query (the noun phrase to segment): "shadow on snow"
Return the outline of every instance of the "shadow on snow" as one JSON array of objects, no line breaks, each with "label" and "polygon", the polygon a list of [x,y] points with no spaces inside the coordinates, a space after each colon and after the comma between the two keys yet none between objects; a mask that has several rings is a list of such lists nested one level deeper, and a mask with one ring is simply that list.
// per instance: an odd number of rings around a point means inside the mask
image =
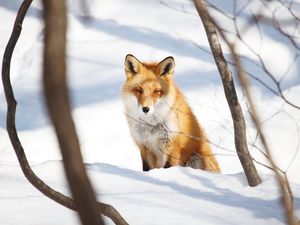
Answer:
[{"label": "shadow on snow", "polygon": [[[270,200],[265,200],[258,198],[252,197],[248,197],[240,194],[229,189],[221,188],[212,183],[211,180],[204,177],[199,177],[192,174],[187,170],[183,169],[181,171],[185,175],[197,180],[202,185],[216,192],[204,192],[192,187],[185,186],[176,182],[166,181],[147,176],[147,173],[140,172],[122,168],[106,164],[87,164],[87,169],[94,171],[121,176],[147,183],[161,186],[165,186],[181,194],[195,198],[237,208],[243,208],[251,212],[258,218],[273,218],[279,221],[284,222],[284,218],[281,207],[279,198],[274,199]],[[300,199],[295,197],[295,201],[296,209],[300,204]]]}]

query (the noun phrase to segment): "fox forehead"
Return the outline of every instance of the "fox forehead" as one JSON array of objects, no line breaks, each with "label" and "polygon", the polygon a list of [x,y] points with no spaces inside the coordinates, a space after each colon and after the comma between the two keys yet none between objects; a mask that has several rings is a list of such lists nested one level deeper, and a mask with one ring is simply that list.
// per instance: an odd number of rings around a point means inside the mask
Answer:
[{"label": "fox forehead", "polygon": [[144,74],[153,74],[157,76],[159,75],[159,73],[157,69],[157,67],[159,63],[157,62],[143,62],[139,65],[141,65],[141,73]]},{"label": "fox forehead", "polygon": [[147,90],[152,91],[156,89],[162,90],[166,93],[167,92],[169,88],[167,87],[169,86],[164,80],[159,78],[160,77],[154,77],[148,78],[150,77],[144,77],[143,75],[137,74],[136,77],[131,80],[126,82],[124,88],[128,90],[137,88],[141,88],[146,91]]},{"label": "fox forehead", "polygon": [[149,79],[146,79],[140,82],[139,85],[141,88],[146,89],[152,89],[150,90],[154,89],[161,88],[162,85],[161,84],[157,79],[153,79],[147,78]]},{"label": "fox forehead", "polygon": [[157,69],[157,63],[141,63],[140,66],[139,76],[136,76],[136,78],[140,77],[141,78],[144,80],[149,80],[156,81],[158,78],[158,73],[156,67]]}]

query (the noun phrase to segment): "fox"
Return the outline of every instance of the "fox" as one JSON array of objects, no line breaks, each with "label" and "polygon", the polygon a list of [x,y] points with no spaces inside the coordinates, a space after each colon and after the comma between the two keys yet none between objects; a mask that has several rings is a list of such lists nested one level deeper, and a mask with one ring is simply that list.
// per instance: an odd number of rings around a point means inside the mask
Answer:
[{"label": "fox", "polygon": [[126,79],[121,91],[121,97],[125,107],[125,113],[132,138],[139,149],[142,161],[142,167],[143,171],[147,171],[157,168],[168,168],[174,166],[185,166],[217,173],[220,173],[220,168],[216,158],[212,151],[204,130],[200,125],[180,90],[175,83],[173,77],[174,76],[175,62],[174,58],[170,56],[159,62],[141,62],[131,54],[125,56],[125,69]]}]

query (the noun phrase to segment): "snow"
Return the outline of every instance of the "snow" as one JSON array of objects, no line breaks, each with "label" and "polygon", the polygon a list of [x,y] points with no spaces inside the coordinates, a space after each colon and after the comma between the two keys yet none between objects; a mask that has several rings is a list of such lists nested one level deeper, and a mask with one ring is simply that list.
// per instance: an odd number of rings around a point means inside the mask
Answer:
[{"label": "snow", "polygon": [[[164,1],[156,0],[146,1],[134,0],[106,0],[100,1],[90,0],[86,2],[90,9],[88,22],[83,18],[79,1],[69,2],[68,54],[68,77],[73,105],[73,116],[80,140],[82,152],[87,169],[99,200],[113,205],[130,224],[231,224],[285,224],[285,222],[275,178],[269,170],[262,166],[256,165],[263,180],[262,184],[254,188],[248,186],[234,148],[232,119],[224,96],[221,82],[212,58],[207,52],[209,48],[203,28],[191,1],[181,0]],[[222,174],[214,174],[189,168],[176,167],[142,172],[139,153],[130,136],[120,96],[120,90],[125,78],[123,66],[124,56],[130,52],[142,61],[161,60],[170,55],[176,59],[175,79],[208,135],[221,167]],[[44,107],[41,79],[43,28],[41,17],[41,2],[34,1],[27,16],[24,21],[22,33],[12,58],[11,77],[17,101],[17,126],[20,138],[30,163],[36,173],[52,187],[69,195],[68,187],[62,168],[61,158],[56,138]],[[12,224],[80,224],[77,215],[45,197],[29,184],[22,173],[5,129],[6,105],[2,87],[0,87],[0,210],[1,224],[7,225]],[[287,172],[294,195],[296,212],[300,218],[300,170],[299,137],[300,114],[298,110],[288,105],[253,79],[251,89],[258,107],[272,152],[280,168]],[[254,27],[243,35],[254,49],[260,52],[268,67],[278,79],[282,78],[283,93],[291,102],[300,105],[300,90],[299,63],[298,59],[292,63],[295,50],[270,29],[262,30],[258,36]],[[2,0],[0,4],[0,55],[2,56],[11,31],[20,0]],[[260,147],[241,89],[236,81],[237,91],[246,117],[249,146],[252,156],[260,162],[267,163],[260,151],[250,145],[255,143]],[[271,81],[257,65],[257,58],[241,42],[238,47],[242,55],[249,58],[243,62],[248,70],[274,88]],[[245,17],[253,10],[260,7],[259,1],[252,1],[245,9]],[[232,15],[232,5],[220,1],[213,1]],[[231,22],[215,12],[224,27],[232,28]],[[237,8],[243,8],[242,2]],[[107,219],[108,225],[113,223]]]}]

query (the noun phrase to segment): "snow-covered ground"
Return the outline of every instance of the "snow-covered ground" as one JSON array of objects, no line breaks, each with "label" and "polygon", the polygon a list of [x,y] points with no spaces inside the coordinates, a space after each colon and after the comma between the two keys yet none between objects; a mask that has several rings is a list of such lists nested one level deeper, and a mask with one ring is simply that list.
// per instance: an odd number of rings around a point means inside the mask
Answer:
[{"label": "snow-covered ground", "polygon": [[[228,107],[224,96],[221,82],[212,58],[205,50],[209,50],[204,30],[193,6],[190,1],[182,0],[162,1],[158,0],[104,0],[100,1],[88,0],[90,20],[86,22],[82,15],[80,4],[76,0],[69,3],[68,62],[68,75],[73,103],[73,114],[81,144],[82,153],[95,190],[99,199],[115,206],[130,224],[285,224],[275,180],[270,171],[258,164],[257,167],[264,182],[256,188],[248,187],[237,156],[234,150],[233,127]],[[176,62],[175,78],[209,137],[222,169],[222,174],[212,174],[202,171],[178,167],[142,172],[139,153],[130,136],[120,96],[120,89],[125,79],[123,66],[124,58],[129,52],[142,60],[160,60],[172,54]],[[39,1],[34,1],[27,16],[24,21],[22,34],[14,52],[11,70],[11,78],[18,104],[17,113],[17,125],[21,141],[34,171],[52,187],[65,193],[69,193],[61,166],[61,158],[53,130],[49,123],[44,107],[41,86],[41,64],[43,32],[41,17],[41,5]],[[27,182],[19,167],[5,129],[6,105],[2,86],[0,89],[0,224],[79,224],[76,214],[44,197]],[[300,171],[299,137],[300,113],[264,88],[257,82],[253,81],[252,89],[273,154],[281,168],[286,171],[293,189],[297,214],[300,218]],[[294,53],[280,37],[269,30],[260,32],[258,37],[254,29],[249,31],[245,37],[266,60],[266,64],[278,79],[287,71],[282,82],[285,96],[294,103],[300,105],[300,92],[299,61],[294,62],[289,70]],[[0,0],[0,55],[2,56],[11,31],[20,0]],[[238,94],[244,108],[247,121],[249,147],[254,158],[261,162],[266,162],[261,153],[250,144],[256,141],[255,131],[251,123],[243,95],[237,83]],[[272,83],[255,64],[245,60],[247,69],[272,86]],[[239,48],[243,55],[255,60],[254,56],[241,45]],[[230,4],[226,5],[220,0],[215,2],[230,12]],[[248,11],[257,9],[259,0],[248,6]],[[230,29],[230,21],[222,19],[223,25]],[[215,17],[221,17],[218,13],[214,12]],[[298,0],[293,4],[300,4]]]}]

